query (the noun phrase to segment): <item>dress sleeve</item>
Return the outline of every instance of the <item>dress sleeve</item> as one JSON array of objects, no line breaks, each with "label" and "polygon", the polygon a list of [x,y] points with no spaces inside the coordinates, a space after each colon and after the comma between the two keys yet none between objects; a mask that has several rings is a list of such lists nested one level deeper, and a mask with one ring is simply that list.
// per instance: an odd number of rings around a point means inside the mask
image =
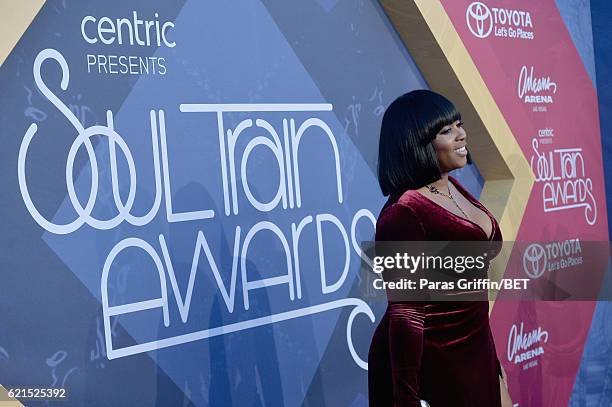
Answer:
[{"label": "dress sleeve", "polygon": [[[387,311],[389,320],[388,342],[393,391],[393,407],[421,407],[420,386],[421,364],[423,348],[423,333],[425,316],[424,305],[409,303],[396,302],[390,303]],[[422,223],[412,208],[399,204],[393,204],[383,211],[377,223],[376,234],[376,241],[423,241],[427,239]]]},{"label": "dress sleeve", "polygon": [[403,303],[396,303],[389,306],[388,312],[389,324],[389,334],[388,341],[393,391],[393,407],[421,407],[420,387],[421,367],[423,348],[423,333],[425,316],[424,305],[415,305]]},{"label": "dress sleeve", "polygon": [[396,203],[388,207],[381,213],[377,222],[376,231],[376,241],[422,241],[426,240],[426,235],[425,230],[421,221],[411,207]]},{"label": "dress sleeve", "polygon": [[[377,222],[376,233],[375,256],[383,258],[393,258],[404,253],[422,253],[427,247],[427,238],[423,224],[413,208],[402,204],[394,203],[382,211]],[[387,298],[389,302],[425,300],[426,292],[421,290],[406,292],[387,288]],[[383,279],[387,282],[400,282],[406,279],[418,280],[419,273],[406,273],[398,269],[386,266],[382,272]]]}]

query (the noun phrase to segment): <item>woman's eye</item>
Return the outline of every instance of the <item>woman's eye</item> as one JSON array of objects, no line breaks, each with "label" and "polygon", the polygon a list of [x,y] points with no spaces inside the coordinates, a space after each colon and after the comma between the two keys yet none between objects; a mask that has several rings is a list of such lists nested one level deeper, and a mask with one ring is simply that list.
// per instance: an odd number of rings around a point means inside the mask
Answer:
[{"label": "woman's eye", "polygon": [[462,127],[464,124],[464,122],[463,121],[459,121],[458,126],[458,127]]}]

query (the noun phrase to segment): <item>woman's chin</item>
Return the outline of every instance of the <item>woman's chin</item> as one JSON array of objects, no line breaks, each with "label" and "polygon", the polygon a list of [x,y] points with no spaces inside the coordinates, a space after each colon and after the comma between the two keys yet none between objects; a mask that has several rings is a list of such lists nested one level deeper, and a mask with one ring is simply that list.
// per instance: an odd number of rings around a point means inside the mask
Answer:
[{"label": "woman's chin", "polygon": [[454,161],[453,170],[462,168],[466,166],[467,164],[467,157],[463,157],[465,158],[460,158]]},{"label": "woman's chin", "polygon": [[463,157],[453,157],[453,159],[452,160],[448,160],[446,164],[441,166],[442,172],[448,172],[465,167],[468,161],[466,156]]}]

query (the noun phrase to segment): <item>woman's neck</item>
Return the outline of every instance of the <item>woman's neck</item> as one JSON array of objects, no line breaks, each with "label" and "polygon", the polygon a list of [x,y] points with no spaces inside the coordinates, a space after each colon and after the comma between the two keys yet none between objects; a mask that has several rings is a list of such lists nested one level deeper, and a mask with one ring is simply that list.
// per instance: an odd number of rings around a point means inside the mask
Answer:
[{"label": "woman's neck", "polygon": [[443,191],[447,191],[449,188],[449,183],[448,174],[447,172],[442,174],[440,179],[435,181],[435,182],[428,184],[428,185],[436,187],[438,190]]}]

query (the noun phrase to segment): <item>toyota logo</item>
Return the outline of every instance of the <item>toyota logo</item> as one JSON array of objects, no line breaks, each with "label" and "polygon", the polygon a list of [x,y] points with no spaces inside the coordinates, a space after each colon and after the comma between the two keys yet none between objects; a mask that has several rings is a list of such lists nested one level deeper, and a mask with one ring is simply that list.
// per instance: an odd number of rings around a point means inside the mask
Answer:
[{"label": "toyota logo", "polygon": [[547,264],[547,260],[545,252],[543,246],[537,243],[532,243],[534,244],[529,245],[525,251],[523,257],[523,265],[525,273],[532,278],[538,278],[543,275],[546,269]]},{"label": "toyota logo", "polygon": [[466,12],[466,22],[468,27],[472,34],[479,38],[484,38],[489,35],[493,27],[492,16],[490,9],[486,5],[481,2],[472,2],[469,6]]}]

